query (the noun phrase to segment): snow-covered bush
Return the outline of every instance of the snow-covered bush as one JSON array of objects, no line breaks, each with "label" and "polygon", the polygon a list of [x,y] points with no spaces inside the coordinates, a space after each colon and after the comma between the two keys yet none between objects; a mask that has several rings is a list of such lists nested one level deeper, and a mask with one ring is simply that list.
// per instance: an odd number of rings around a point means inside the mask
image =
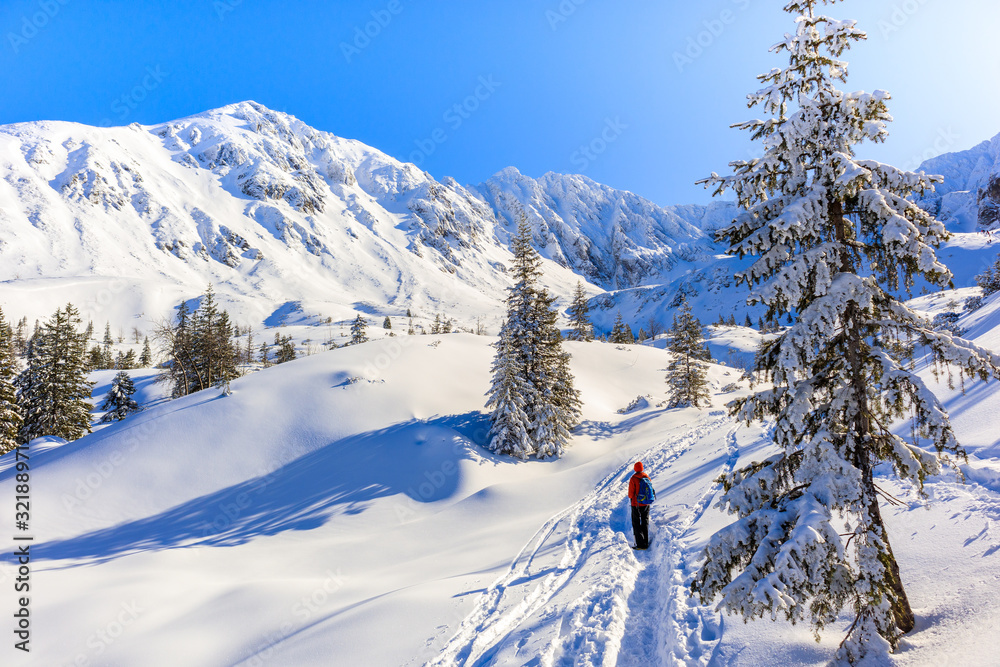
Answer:
[{"label": "snow-covered bush", "polygon": [[936,330],[948,332],[958,336],[962,335],[962,330],[957,324],[957,320],[961,317],[961,313],[951,312],[944,312],[938,314],[933,318],[932,325]]},{"label": "snow-covered bush", "polygon": [[964,312],[972,312],[981,308],[984,302],[985,298],[982,296],[974,296],[966,299],[964,303]]}]

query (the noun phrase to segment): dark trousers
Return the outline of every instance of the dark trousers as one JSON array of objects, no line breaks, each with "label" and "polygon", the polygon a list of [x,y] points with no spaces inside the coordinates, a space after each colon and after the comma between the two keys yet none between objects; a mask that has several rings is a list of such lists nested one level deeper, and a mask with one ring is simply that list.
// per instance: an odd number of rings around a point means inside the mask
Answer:
[{"label": "dark trousers", "polygon": [[641,548],[647,548],[649,544],[648,535],[648,525],[649,505],[643,506],[631,506],[631,512],[632,524],[636,547]]}]

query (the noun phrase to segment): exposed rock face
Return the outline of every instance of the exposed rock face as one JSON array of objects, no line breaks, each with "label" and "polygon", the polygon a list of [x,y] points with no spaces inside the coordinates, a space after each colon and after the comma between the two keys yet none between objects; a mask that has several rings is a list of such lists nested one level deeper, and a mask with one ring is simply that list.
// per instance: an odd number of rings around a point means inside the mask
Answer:
[{"label": "exposed rock face", "polygon": [[981,189],[978,194],[977,202],[978,206],[978,224],[982,230],[991,231],[1000,228],[1000,175],[993,174],[986,187]]}]

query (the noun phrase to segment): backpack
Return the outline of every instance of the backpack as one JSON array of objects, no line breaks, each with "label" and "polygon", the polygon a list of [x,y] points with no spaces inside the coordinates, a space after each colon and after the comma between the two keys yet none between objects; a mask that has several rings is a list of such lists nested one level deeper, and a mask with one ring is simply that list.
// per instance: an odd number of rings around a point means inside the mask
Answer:
[{"label": "backpack", "polygon": [[655,491],[648,477],[643,476],[639,478],[638,489],[636,499],[637,504],[642,505],[651,505],[655,500]]}]

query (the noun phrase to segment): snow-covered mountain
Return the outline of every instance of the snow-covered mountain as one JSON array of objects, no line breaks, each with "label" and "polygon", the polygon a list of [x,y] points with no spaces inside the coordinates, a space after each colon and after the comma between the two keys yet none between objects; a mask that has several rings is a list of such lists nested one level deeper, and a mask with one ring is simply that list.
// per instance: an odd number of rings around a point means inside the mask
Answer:
[{"label": "snow-covered mountain", "polygon": [[704,230],[728,215],[732,205],[721,203],[710,206],[660,207],[637,195],[599,184],[584,176],[548,173],[537,179],[523,175],[516,168],[508,167],[478,187],[501,221],[509,227],[515,225],[522,214],[526,216],[535,231],[536,245],[543,256],[572,269],[594,283],[608,289],[621,289],[649,283],[682,264],[704,261],[712,252]]},{"label": "snow-covered mountain", "polygon": [[[480,185],[464,186],[449,177],[441,180],[359,142],[340,138],[253,102],[243,102],[161,125],[100,128],[62,122],[39,122],[0,126],[0,298],[13,316],[43,317],[69,299],[81,307],[86,318],[129,327],[137,317],[147,322],[165,317],[178,302],[199,295],[210,281],[238,323],[274,325],[293,319],[303,324],[352,319],[355,313],[401,316],[410,310],[419,322],[441,311],[468,326],[480,318],[494,331],[508,279],[509,239],[522,214],[531,224],[550,288],[565,300],[578,279],[586,281],[598,330],[608,330],[618,311],[636,328],[668,324],[680,294],[693,303],[702,319],[714,320],[719,314],[757,321],[761,311],[745,306],[745,292],[734,287],[731,275],[740,264],[712,241],[712,232],[732,218],[733,203],[661,207],[635,194],[599,184],[583,176],[549,173],[535,179],[508,167]],[[970,150],[931,159],[920,168],[945,175],[946,182],[924,201],[958,233],[1000,224],[1000,136]],[[966,287],[981,265],[964,257],[973,241],[961,236],[941,255],[962,267],[955,284]]]},{"label": "snow-covered mountain", "polygon": [[726,206],[661,208],[632,193],[616,190],[581,177],[547,174],[536,181],[509,168],[477,187],[464,187],[448,177],[439,182],[426,173],[363,144],[314,129],[293,117],[247,101],[160,125],[99,128],[64,122],[25,123],[0,127],[0,273],[5,299],[17,302],[16,313],[41,317],[69,298],[86,305],[84,313],[120,321],[138,314],[162,316],[179,301],[199,294],[210,280],[237,318],[254,323],[294,309],[316,317],[349,318],[356,310],[378,315],[457,310],[468,318],[495,312],[508,280],[505,275],[510,235],[522,211],[529,218],[546,261],[546,281],[559,294],[567,294],[580,275],[592,282],[591,292],[661,282],[666,273],[711,255],[701,224]]},{"label": "snow-covered mountain", "polygon": [[991,140],[983,142],[968,150],[945,154],[925,161],[918,169],[930,174],[941,174],[945,180],[934,193],[925,198],[924,204],[953,230],[961,232],[990,231],[1000,228],[1000,133]]},{"label": "snow-covered mountain", "polygon": [[112,292],[111,318],[141,313],[164,313],[181,299],[195,296],[210,280],[241,317],[258,322],[290,302],[317,315],[349,316],[354,310],[392,313],[450,307],[499,297],[504,284],[503,262],[509,255],[495,242],[493,213],[478,196],[452,181],[439,183],[412,165],[402,163],[357,142],[316,131],[293,118],[248,101],[153,127],[94,128],[70,123],[39,122],[0,127],[0,276],[9,290],[30,289],[37,301],[51,302],[49,284],[60,294],[56,302],[40,304],[48,309],[70,297],[91,304],[104,289]]}]

